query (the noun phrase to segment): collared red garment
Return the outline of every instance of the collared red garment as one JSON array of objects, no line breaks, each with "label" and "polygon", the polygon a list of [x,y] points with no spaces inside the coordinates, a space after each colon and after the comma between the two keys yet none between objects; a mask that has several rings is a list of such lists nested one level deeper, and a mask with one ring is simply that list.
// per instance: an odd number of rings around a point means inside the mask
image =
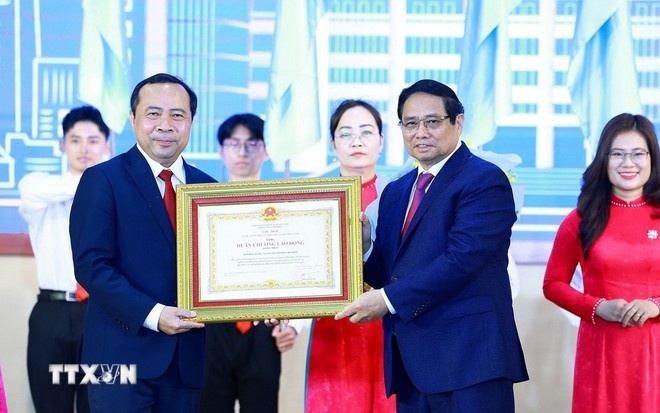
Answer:
[{"label": "collared red garment", "polygon": [[[660,412],[660,355],[658,349],[660,342],[660,316],[647,320],[643,326],[624,327],[618,322],[609,322],[597,316],[592,320],[594,305],[600,298],[611,299],[621,298],[627,301],[651,298],[660,303],[660,240],[654,231],[660,231],[660,217],[653,218],[659,211],[641,199],[628,203],[613,196],[609,220],[603,232],[592,245],[588,258],[584,258],[579,237],[580,216],[574,209],[560,225],[548,263],[544,283],[544,294],[550,300],[581,318],[577,339],[573,391],[572,412],[594,411],[629,412]],[[583,272],[584,293],[578,291],[569,284],[578,262]]]}]

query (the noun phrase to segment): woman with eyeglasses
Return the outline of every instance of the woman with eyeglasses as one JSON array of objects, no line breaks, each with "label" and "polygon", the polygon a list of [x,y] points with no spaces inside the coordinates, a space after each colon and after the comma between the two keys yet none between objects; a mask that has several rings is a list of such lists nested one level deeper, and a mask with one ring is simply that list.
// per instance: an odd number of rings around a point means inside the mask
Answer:
[{"label": "woman with eyeglasses", "polygon": [[[660,178],[658,141],[652,124],[645,116],[624,113],[614,117],[604,127],[597,148],[595,158],[584,174],[577,208],[568,215],[559,227],[546,270],[543,288],[546,298],[581,318],[578,334],[574,373],[572,411],[577,412],[660,412],[660,208]],[[571,278],[578,263],[583,271],[584,294],[570,287]]]},{"label": "woman with eyeglasses", "polygon": [[[310,413],[348,411],[353,413],[394,412],[396,403],[393,396],[388,400],[385,395],[383,360],[383,334],[380,320],[363,324],[353,324],[347,319],[336,321],[332,318],[322,318],[314,321],[311,334],[308,368],[305,412]],[[366,101],[349,99],[341,102],[332,115],[330,121],[331,143],[340,165],[341,176],[362,176],[362,209],[370,218],[373,224],[377,222],[378,198],[388,181],[376,175],[376,163],[383,147],[382,120],[376,108]]]}]

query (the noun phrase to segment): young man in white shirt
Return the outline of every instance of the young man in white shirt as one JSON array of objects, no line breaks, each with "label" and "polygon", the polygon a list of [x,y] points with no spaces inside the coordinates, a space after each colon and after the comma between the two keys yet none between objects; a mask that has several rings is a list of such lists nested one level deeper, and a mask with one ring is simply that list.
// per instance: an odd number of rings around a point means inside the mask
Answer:
[{"label": "young man in white shirt", "polygon": [[[250,322],[206,324],[207,342],[205,376],[205,382],[202,391],[200,412],[233,413],[237,399],[242,413],[273,413],[278,411],[278,402],[281,367],[281,353],[288,351],[293,347],[299,331],[307,324],[308,320],[291,320],[288,324],[273,328],[261,323],[255,326]],[[260,180],[262,166],[268,157],[263,136],[264,121],[254,114],[245,113],[231,116],[220,125],[217,135],[220,155],[227,169],[229,182],[251,181]]]},{"label": "young man in white shirt", "polygon": [[30,388],[36,412],[73,412],[77,404],[77,412],[88,412],[87,391],[83,385],[52,384],[52,376],[49,370],[49,364],[78,364],[78,354],[87,302],[86,292],[76,284],[74,272],[69,234],[69,216],[74,195],[81,176],[85,169],[102,161],[110,152],[109,136],[110,131],[96,107],[84,106],[72,109],[62,120],[63,137],[60,143],[61,152],[66,158],[68,170],[59,176],[36,171],[27,175],[18,183],[21,202],[19,211],[29,225],[29,233],[37,267],[37,276],[40,291],[29,320],[29,331],[27,357]]}]

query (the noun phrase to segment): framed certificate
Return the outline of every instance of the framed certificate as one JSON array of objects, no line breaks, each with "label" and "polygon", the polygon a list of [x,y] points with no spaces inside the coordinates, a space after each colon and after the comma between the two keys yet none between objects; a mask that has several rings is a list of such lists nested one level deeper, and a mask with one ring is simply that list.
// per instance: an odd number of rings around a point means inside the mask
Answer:
[{"label": "framed certificate", "polygon": [[321,317],[334,315],[362,294],[362,247],[360,214],[361,186],[359,177],[335,177],[226,183],[177,185],[177,286],[178,306],[195,311],[197,321],[206,322]]}]

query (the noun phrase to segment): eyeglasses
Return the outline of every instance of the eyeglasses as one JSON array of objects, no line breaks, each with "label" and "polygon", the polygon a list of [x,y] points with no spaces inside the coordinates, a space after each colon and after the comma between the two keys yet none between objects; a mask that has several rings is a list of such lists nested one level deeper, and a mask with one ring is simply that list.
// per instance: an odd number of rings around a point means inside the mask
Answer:
[{"label": "eyeglasses", "polygon": [[436,130],[440,127],[443,120],[449,118],[449,115],[446,115],[438,117],[431,117],[424,119],[411,119],[404,122],[400,120],[399,125],[404,133],[412,133],[418,130],[420,124],[423,124],[427,130]]},{"label": "eyeglasses", "polygon": [[359,132],[353,132],[345,131],[335,135],[335,138],[347,143],[351,142],[355,139],[359,138],[362,142],[367,141],[376,136],[378,136],[378,134],[371,130],[366,129]]},{"label": "eyeglasses", "polygon": [[255,153],[259,151],[264,147],[264,143],[262,140],[254,139],[250,139],[243,141],[236,139],[229,138],[224,140],[222,146],[230,149],[235,153],[240,153],[241,148],[245,148],[246,153]]},{"label": "eyeglasses", "polygon": [[624,152],[622,151],[616,150],[608,153],[609,157],[611,161],[617,164],[622,164],[627,156],[629,156],[632,162],[638,165],[644,164],[646,160],[649,153],[648,151],[640,150],[635,150],[629,153]]}]

